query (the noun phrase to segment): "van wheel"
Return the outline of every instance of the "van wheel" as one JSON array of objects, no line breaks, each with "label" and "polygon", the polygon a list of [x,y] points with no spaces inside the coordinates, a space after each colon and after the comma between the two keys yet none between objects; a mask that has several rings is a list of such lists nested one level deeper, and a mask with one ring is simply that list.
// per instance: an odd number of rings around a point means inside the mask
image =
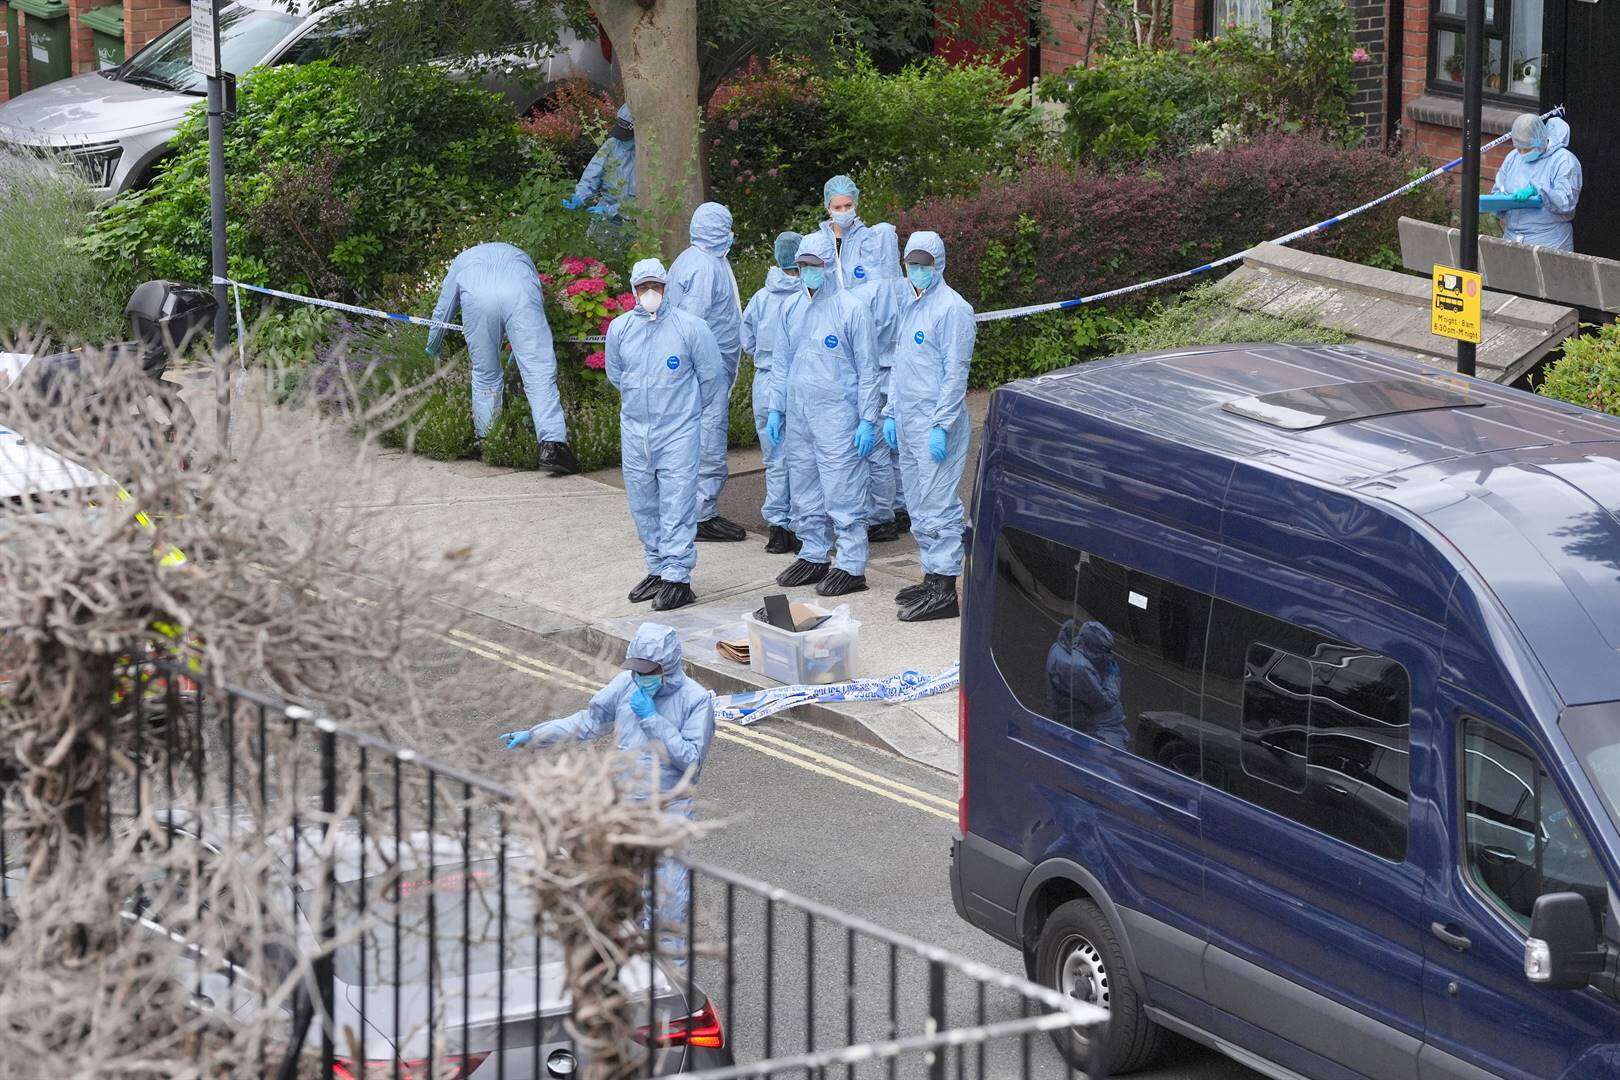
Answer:
[{"label": "van wheel", "polygon": [[[1169,1033],[1149,1019],[1132,985],[1122,949],[1101,909],[1090,900],[1076,899],[1060,905],[1043,923],[1035,952],[1035,965],[1041,983],[1075,999],[1107,1009],[1111,1015],[1104,1035],[1106,1068],[1110,1074],[1122,1074],[1150,1066],[1161,1056]],[[1088,1041],[1073,1031],[1054,1032],[1057,1047],[1073,1067],[1083,1069],[1087,1066]]]}]

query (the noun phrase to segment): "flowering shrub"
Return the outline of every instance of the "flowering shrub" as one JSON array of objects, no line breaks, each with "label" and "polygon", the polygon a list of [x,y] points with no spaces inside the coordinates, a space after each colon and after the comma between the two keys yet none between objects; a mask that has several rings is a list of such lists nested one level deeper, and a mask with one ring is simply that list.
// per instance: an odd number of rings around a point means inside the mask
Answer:
[{"label": "flowering shrub", "polygon": [[[1167,159],[1157,171],[1113,176],[1049,167],[1034,168],[1009,181],[988,180],[974,196],[927,200],[897,220],[902,237],[919,228],[941,233],[949,254],[948,276],[954,286],[981,310],[1078,297],[1189,269],[1356,206],[1403,183],[1423,167],[1418,158],[1369,148],[1343,149],[1307,137],[1277,135],[1252,144]],[[1315,237],[1302,246],[1359,263],[1395,240],[1397,219],[1403,214],[1435,221],[1446,213],[1444,189],[1430,184]],[[1023,374],[1022,319],[1005,330],[982,335],[973,377],[980,386]]]},{"label": "flowering shrub", "polygon": [[[635,294],[622,289],[620,275],[605,264],[593,258],[564,256],[552,272],[540,274],[547,300],[548,317],[555,339],[565,339],[604,335],[614,316],[635,307]],[[605,354],[601,349],[593,347],[585,354],[584,363],[587,368],[602,370],[605,366]]]},{"label": "flowering shrub", "polygon": [[547,98],[533,114],[521,122],[523,130],[556,155],[568,171],[577,175],[597,150],[613,122],[617,106],[613,100],[584,80],[570,80]]},{"label": "flowering shrub", "polygon": [[709,102],[704,140],[713,198],[727,205],[734,214],[734,230],[743,244],[770,237],[787,226],[797,208],[813,203],[819,206],[822,182],[839,170],[820,157],[820,149],[827,139],[827,116],[822,81],[802,62],[777,59],[765,65],[755,58],[741,73],[717,89]]}]

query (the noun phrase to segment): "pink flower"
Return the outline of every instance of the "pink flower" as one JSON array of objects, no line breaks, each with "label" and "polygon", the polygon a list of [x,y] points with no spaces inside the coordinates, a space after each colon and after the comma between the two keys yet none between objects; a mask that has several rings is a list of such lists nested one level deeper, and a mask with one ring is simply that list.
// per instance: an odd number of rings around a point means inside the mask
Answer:
[{"label": "pink flower", "polygon": [[778,168],[772,168],[767,171],[767,176],[774,178],[778,175]]},{"label": "pink flower", "polygon": [[543,284],[548,286],[552,285],[554,280],[552,275],[542,272],[538,275]]},{"label": "pink flower", "polygon": [[563,258],[562,267],[563,272],[569,275],[574,276],[580,275],[586,271],[586,265],[585,261],[576,257],[571,256]]},{"label": "pink flower", "polygon": [[613,320],[608,317],[604,317],[599,321],[597,333],[605,335],[607,332]]},{"label": "pink flower", "polygon": [[609,296],[604,299],[603,304],[604,308],[610,313],[615,313],[621,310],[617,297]]},{"label": "pink flower", "polygon": [[1354,63],[1366,63],[1370,61],[1371,57],[1365,48],[1361,47],[1357,47],[1352,53],[1351,58]]},{"label": "pink flower", "polygon": [[739,159],[731,159],[730,166],[735,170],[739,165]]},{"label": "pink flower", "polygon": [[732,131],[737,131],[739,128],[739,121],[733,117],[728,124],[728,129]]},{"label": "pink flower", "polygon": [[587,368],[594,370],[601,370],[605,369],[605,351],[596,351],[586,356],[584,363]]},{"label": "pink flower", "polygon": [[634,292],[625,292],[618,297],[618,302],[619,306],[622,311],[630,311],[635,308],[637,301]]},{"label": "pink flower", "polygon": [[576,283],[582,287],[582,291],[592,295],[599,295],[605,293],[605,282],[599,277],[594,277],[590,278],[585,278]]}]

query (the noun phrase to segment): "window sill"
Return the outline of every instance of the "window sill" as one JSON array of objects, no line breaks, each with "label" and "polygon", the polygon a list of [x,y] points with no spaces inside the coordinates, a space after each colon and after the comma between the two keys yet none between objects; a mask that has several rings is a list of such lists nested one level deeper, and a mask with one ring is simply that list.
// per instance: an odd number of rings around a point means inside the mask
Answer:
[{"label": "window sill", "polygon": [[[1413,121],[1461,130],[1463,109],[1461,97],[1428,92],[1407,104],[1406,113]],[[1494,135],[1508,132],[1515,118],[1523,112],[1537,111],[1534,106],[1527,104],[1521,109],[1504,104],[1487,103],[1482,106],[1482,133]]]}]

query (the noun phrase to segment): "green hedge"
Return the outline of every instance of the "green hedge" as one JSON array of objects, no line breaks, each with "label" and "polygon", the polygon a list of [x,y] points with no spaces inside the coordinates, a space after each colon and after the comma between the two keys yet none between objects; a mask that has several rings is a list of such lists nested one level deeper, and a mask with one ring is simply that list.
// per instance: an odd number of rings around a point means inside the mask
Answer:
[{"label": "green hedge", "polygon": [[1540,393],[1567,402],[1614,415],[1620,415],[1620,324],[1610,323],[1596,330],[1568,340],[1564,345],[1560,357],[1548,368],[1538,389]]}]

